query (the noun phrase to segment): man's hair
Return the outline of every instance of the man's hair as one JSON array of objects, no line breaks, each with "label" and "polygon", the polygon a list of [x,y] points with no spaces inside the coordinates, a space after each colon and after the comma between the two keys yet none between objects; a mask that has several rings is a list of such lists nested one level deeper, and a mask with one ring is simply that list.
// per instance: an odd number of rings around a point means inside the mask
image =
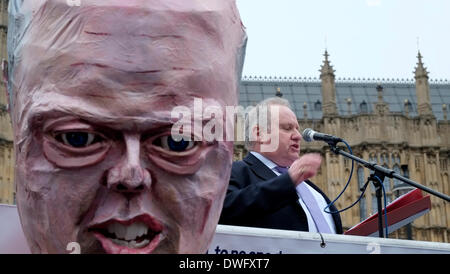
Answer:
[{"label": "man's hair", "polygon": [[[245,114],[245,148],[248,150],[252,150],[255,144],[255,140],[252,140],[252,134],[253,130],[256,126],[260,129],[271,130],[271,106],[285,106],[291,109],[291,106],[288,100],[278,97],[270,97],[260,102],[255,106],[250,108]],[[263,116],[267,113],[266,117]]]}]

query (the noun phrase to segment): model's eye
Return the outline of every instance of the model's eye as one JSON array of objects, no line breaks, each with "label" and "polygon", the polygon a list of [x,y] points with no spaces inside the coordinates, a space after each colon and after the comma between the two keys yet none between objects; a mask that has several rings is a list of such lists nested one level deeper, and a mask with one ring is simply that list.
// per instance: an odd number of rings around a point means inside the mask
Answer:
[{"label": "model's eye", "polygon": [[66,133],[61,133],[56,135],[55,138],[66,145],[71,146],[75,148],[81,148],[86,147],[101,140],[101,137],[95,134],[86,132],[64,132]]},{"label": "model's eye", "polygon": [[187,138],[183,138],[179,136],[178,137],[174,139],[171,135],[165,135],[167,136],[162,136],[156,139],[153,143],[153,144],[161,147],[164,149],[176,152],[183,152],[188,150],[194,147],[195,143],[194,141],[184,140]]}]

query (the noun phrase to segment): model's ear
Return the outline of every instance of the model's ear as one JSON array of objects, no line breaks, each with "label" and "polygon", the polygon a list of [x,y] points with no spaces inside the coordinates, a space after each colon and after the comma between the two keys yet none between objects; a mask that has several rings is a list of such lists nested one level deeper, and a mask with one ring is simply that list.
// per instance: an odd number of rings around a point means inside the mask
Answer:
[{"label": "model's ear", "polygon": [[7,110],[10,111],[9,103],[10,101],[10,96],[8,88],[8,83],[9,79],[8,72],[8,63],[4,58],[2,61],[2,81],[5,89],[7,104]]}]

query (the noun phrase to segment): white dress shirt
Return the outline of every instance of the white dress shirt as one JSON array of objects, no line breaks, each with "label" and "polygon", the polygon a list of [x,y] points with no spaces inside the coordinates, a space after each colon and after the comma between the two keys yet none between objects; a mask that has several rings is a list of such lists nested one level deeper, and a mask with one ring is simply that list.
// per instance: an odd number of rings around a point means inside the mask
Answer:
[{"label": "white dress shirt", "polygon": [[[327,203],[323,196],[313,188],[307,184],[306,185],[313,195],[318,204],[319,208],[322,209],[322,213],[324,216],[326,221],[332,232],[332,233],[336,234],[335,226],[334,221],[331,214],[324,212],[323,210],[327,205]],[[307,207],[300,196],[299,192],[299,188],[297,185],[296,189],[300,204],[306,215],[308,223],[309,232],[317,232],[317,229],[314,223],[314,221]],[[276,169],[277,165],[273,162],[264,156],[257,152],[251,151],[250,153],[258,159],[278,176],[281,175]]]}]

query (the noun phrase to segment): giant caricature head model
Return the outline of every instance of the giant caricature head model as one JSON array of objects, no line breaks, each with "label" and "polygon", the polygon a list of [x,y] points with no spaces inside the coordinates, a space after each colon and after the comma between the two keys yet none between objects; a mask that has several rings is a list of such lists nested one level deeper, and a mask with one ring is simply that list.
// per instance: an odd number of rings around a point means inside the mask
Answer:
[{"label": "giant caricature head model", "polygon": [[24,0],[11,0],[9,8],[10,18],[8,38],[9,65],[8,70],[8,87],[15,142],[17,203],[24,232],[33,253],[66,253],[67,243],[78,242],[82,253],[204,253],[215,232],[228,182],[232,160],[233,142],[181,141],[171,137],[171,126],[175,123],[170,111],[177,106],[193,107],[194,98],[202,99],[203,106],[213,105],[220,107],[236,105],[246,37],[234,0]]}]

